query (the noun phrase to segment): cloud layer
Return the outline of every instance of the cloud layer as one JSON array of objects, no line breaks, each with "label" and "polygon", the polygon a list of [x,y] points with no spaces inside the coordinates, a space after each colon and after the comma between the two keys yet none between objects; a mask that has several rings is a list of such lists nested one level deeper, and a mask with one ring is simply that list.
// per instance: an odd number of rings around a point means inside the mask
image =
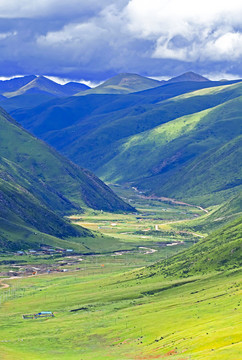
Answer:
[{"label": "cloud layer", "polygon": [[81,0],[20,0],[0,0],[0,22],[1,76],[9,76],[28,73],[43,74],[68,78],[100,81],[119,72],[134,72],[150,76],[172,76],[188,70],[192,70],[204,74],[213,73],[234,74],[242,76],[242,67],[241,63],[242,55],[242,1],[234,0],[227,1],[219,0],[196,2],[189,0],[103,0],[99,2],[92,0],[87,1]]}]

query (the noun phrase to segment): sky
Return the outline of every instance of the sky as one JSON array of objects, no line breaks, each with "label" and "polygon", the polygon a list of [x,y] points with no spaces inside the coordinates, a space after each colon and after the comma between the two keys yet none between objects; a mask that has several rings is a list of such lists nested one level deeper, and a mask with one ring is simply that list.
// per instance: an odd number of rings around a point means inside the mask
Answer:
[{"label": "sky", "polygon": [[118,73],[129,72],[160,79],[175,76],[188,71],[193,71],[217,80],[223,78],[232,79],[242,77],[242,0],[236,0],[130,0],[0,0],[0,77],[7,77],[30,74],[54,76],[59,79],[84,80],[93,83],[98,83]]}]

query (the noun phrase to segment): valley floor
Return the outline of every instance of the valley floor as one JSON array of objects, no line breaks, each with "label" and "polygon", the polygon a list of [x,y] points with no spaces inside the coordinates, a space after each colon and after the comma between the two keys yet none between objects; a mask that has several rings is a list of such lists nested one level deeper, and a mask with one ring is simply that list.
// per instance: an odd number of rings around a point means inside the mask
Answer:
[{"label": "valley floor", "polygon": [[[240,314],[241,290],[241,269],[219,272],[214,272],[184,278],[166,277],[162,272],[153,274],[147,271],[145,267],[179,252],[197,242],[205,233],[194,233],[188,230],[181,231],[181,221],[189,222],[195,219],[204,212],[200,209],[140,198],[130,189],[120,189],[130,202],[133,202],[140,212],[132,214],[114,214],[92,211],[83,215],[71,217],[74,222],[103,233],[105,243],[107,235],[117,242],[111,252],[100,253],[101,244],[93,244],[96,254],[76,254],[68,256],[44,256],[25,255],[21,257],[5,255],[0,257],[0,268],[2,275],[0,294],[0,360],[134,360],[157,359],[188,360],[236,360],[240,359],[241,341]],[[54,313],[54,318],[23,319],[22,315],[36,313],[49,310]],[[16,263],[22,275],[7,280],[4,273],[16,270]],[[36,276],[27,272],[28,267],[42,269]],[[179,229],[171,227],[179,221]]]}]

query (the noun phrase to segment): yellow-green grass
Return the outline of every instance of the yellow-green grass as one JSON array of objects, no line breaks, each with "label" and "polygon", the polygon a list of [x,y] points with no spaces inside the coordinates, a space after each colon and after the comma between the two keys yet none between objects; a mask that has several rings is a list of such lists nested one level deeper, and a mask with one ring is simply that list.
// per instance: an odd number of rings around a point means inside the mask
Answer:
[{"label": "yellow-green grass", "polygon": [[[110,267],[108,272],[102,272],[103,268],[98,269],[91,274],[84,271],[66,275],[49,275],[32,278],[17,280],[10,280],[12,294],[5,295],[6,299],[1,306],[0,314],[1,328],[0,355],[3,360],[30,360],[66,359],[99,360],[145,359],[166,358],[179,360],[184,359],[218,360],[239,359],[240,323],[239,313],[241,272],[237,271],[183,279],[164,279],[161,275],[139,279],[137,271],[123,273],[124,270],[116,269],[116,274],[112,275],[114,267]],[[54,311],[55,318],[47,320],[22,320],[22,314],[39,312],[40,311]],[[83,309],[75,312],[69,311],[78,308]],[[8,294],[9,288],[1,291]]]},{"label": "yellow-green grass", "polygon": [[[132,200],[132,205],[138,209],[138,213],[124,214],[117,214],[91,210],[79,215],[74,215],[69,218],[75,223],[89,229],[101,232],[106,238],[110,237],[117,240],[117,246],[120,242],[123,247],[119,249],[124,249],[126,243],[127,249],[136,249],[141,246],[147,246],[156,250],[157,253],[150,254],[150,258],[155,261],[168,256],[184,249],[200,238],[193,234],[187,234],[176,231],[171,232],[170,226],[166,224],[187,220],[202,213],[199,208],[181,205],[173,205],[160,201],[149,199],[149,200],[140,198],[136,192],[132,189],[127,189],[119,187],[118,194],[126,200]],[[170,247],[161,247],[162,243],[173,243],[181,241],[181,245]]]},{"label": "yellow-green grass", "polygon": [[[214,272],[214,268],[204,274],[195,271],[190,277],[182,278],[180,274],[173,272],[173,277],[167,277],[167,273],[162,270],[162,263],[148,268],[144,267],[179,250],[176,246],[159,248],[156,241],[163,241],[154,235],[157,231],[147,232],[147,238],[140,237],[140,222],[153,227],[157,224],[163,211],[166,215],[165,222],[179,221],[182,215],[186,218],[195,214],[199,209],[150,201],[149,207],[144,203],[139,214],[115,214],[93,211],[73,216],[71,220],[95,226],[106,224],[109,229],[98,229],[105,233],[109,230],[110,240],[115,238],[126,248],[134,246],[134,250],[120,254],[104,254],[88,256],[81,256],[82,260],[79,264],[67,265],[68,273],[53,273],[9,280],[0,280],[2,284],[10,284],[9,288],[0,288],[0,359],[7,360],[107,360],[169,359],[178,360],[218,360],[239,359],[240,354],[241,328],[240,322],[241,271],[238,267],[234,269]],[[42,311],[53,311],[55,318],[26,320],[22,319],[22,315],[36,313]],[[146,254],[137,251],[141,245],[157,249],[156,253]],[[162,234],[164,240],[172,239],[175,235],[170,233],[171,225],[164,225],[167,235]],[[135,204],[140,200],[132,193],[132,198]],[[68,259],[55,258],[54,263]],[[181,239],[182,235],[176,234],[176,240]],[[50,259],[44,259],[47,266]],[[125,228],[128,234],[122,234]],[[216,233],[217,238],[222,235]]]}]

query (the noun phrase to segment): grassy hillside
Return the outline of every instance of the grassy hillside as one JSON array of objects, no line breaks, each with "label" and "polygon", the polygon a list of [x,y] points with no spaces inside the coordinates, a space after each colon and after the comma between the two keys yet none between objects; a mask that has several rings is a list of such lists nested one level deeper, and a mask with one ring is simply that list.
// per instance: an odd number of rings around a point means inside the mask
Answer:
[{"label": "grassy hillside", "polygon": [[116,147],[116,142],[129,136],[137,134],[174,119],[178,117],[200,111],[213,106],[242,94],[241,85],[228,86],[202,90],[164,101],[164,99],[201,87],[209,86],[206,82],[195,83],[187,82],[167,85],[138,94],[131,94],[126,96],[108,95],[95,95],[63,100],[54,100],[31,110],[17,110],[11,113],[23,126],[48,142],[75,162],[95,171],[112,157]]},{"label": "grassy hillside", "polygon": [[108,187],[89,171],[82,169],[73,164],[41,141],[35,138],[19,126],[2,108],[0,114],[0,220],[1,224],[0,241],[0,250],[14,250],[29,247],[38,247],[42,244],[70,247],[72,243],[60,239],[75,239],[73,248],[83,250],[82,239],[101,238],[97,235],[94,235],[89,231],[79,226],[75,227],[65,220],[61,216],[75,211],[82,212],[84,208],[89,208],[112,211],[129,211],[133,209],[114,194]]},{"label": "grassy hillside", "polygon": [[[121,143],[113,159],[106,163],[98,172],[106,181],[116,182],[133,181],[143,189],[156,193],[157,195],[184,199],[209,204],[222,202],[220,200],[230,196],[241,187],[241,133],[242,129],[241,114],[242,98],[238,97],[221,105],[201,112],[176,119],[153,129],[131,137]],[[124,169],[123,174],[118,170]]]},{"label": "grassy hillside", "polygon": [[[68,240],[75,237],[77,244],[77,248],[83,240],[94,237],[91,232],[79,226],[75,227],[65,220],[60,216],[46,207],[43,202],[39,201],[40,196],[34,192],[30,192],[23,187],[7,173],[3,161],[0,166],[0,252],[5,251],[13,251],[31,248],[39,249],[41,244],[47,244],[51,246],[55,246],[67,248],[73,246],[72,242]],[[47,196],[48,192],[44,193],[40,194]],[[24,180],[27,181],[26,177]]]},{"label": "grassy hillside", "polygon": [[240,217],[214,232],[206,238],[200,241],[189,249],[174,256],[161,263],[158,263],[144,271],[144,273],[141,272],[140,276],[150,276],[158,273],[162,273],[166,276],[178,276],[185,277],[197,274],[208,273],[212,271],[221,271],[229,269],[236,269],[242,266],[241,258],[242,242],[242,217]]},{"label": "grassy hillside", "polygon": [[23,86],[12,92],[4,92],[5,96],[10,98],[25,94],[38,94],[36,93],[51,94],[57,96],[61,96],[65,95],[62,89],[62,86],[58,84],[43,76],[39,76],[34,79]]},{"label": "grassy hillside", "polygon": [[77,236],[81,234],[60,217],[42,205],[32,194],[27,192],[26,189],[22,188],[14,183],[0,179],[0,195],[1,201],[0,217],[9,221],[25,225],[27,224],[31,227],[35,228],[41,232],[44,232],[59,237]]},{"label": "grassy hillside", "polygon": [[65,93],[65,94],[70,96],[76,94],[81,91],[85,91],[89,89],[90,89],[90,87],[84,84],[80,83],[73,82],[69,82],[63,85],[62,84],[62,89]]},{"label": "grassy hillside", "polygon": [[2,160],[5,168],[2,172],[5,177],[9,176],[32,193],[49,207],[55,210],[64,211],[79,209],[84,206],[92,207],[98,209],[109,210],[113,211],[117,210],[130,210],[130,207],[121,200],[104,184],[95,176],[88,171],[79,168],[53,150],[41,141],[38,140],[25,131],[20,127],[3,111],[1,111],[0,122],[0,148]]}]

